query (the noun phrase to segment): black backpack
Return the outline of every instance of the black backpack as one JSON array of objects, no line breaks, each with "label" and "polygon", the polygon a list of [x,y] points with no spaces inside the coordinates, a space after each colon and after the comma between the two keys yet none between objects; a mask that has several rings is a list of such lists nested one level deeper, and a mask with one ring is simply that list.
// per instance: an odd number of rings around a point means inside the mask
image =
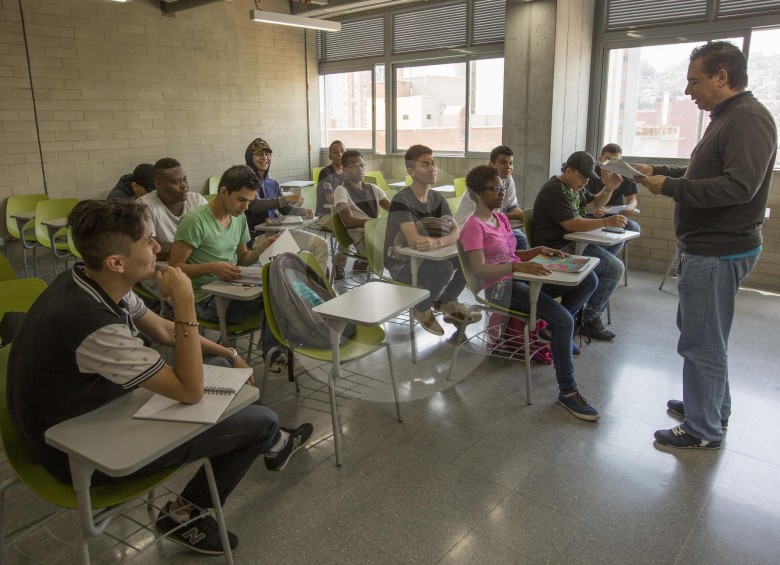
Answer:
[{"label": "black backpack", "polygon": [[[304,262],[298,255],[291,253],[282,253],[269,264],[268,287],[264,292],[270,292],[271,301],[275,304],[276,322],[280,333],[291,346],[327,349],[331,347],[329,326],[320,315],[312,311],[312,308],[334,297],[321,275]],[[339,342],[342,346],[355,332],[355,324],[348,324]]]}]

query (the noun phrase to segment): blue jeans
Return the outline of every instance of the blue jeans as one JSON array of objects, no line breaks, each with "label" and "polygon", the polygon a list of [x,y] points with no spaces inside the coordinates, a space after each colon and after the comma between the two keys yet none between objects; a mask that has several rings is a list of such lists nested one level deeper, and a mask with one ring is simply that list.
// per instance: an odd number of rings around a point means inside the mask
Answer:
[{"label": "blue jeans", "polygon": [[[262,319],[262,325],[261,329],[262,335],[263,358],[265,358],[266,353],[273,348],[281,345],[271,331],[264,314],[264,308],[263,297],[248,301],[232,300],[229,304],[226,313],[226,324],[236,324],[241,323],[255,316],[260,312]],[[196,307],[197,317],[213,323],[219,323],[215,296],[211,295],[205,299],[196,303]],[[284,352],[280,350],[276,355],[280,355]]]},{"label": "blue jeans", "polygon": [[736,297],[741,282],[751,271],[758,260],[758,255],[737,259],[725,260],[715,256],[702,256],[685,253],[681,272],[678,278],[679,301],[677,319],[680,335],[677,351],[684,358],[683,373],[683,397],[685,409],[685,419],[681,427],[688,433],[698,438],[711,441],[718,441],[722,439],[721,421],[729,418],[731,411],[731,401],[729,388],[727,351],[729,335],[733,319]]},{"label": "blue jeans", "polygon": [[512,230],[516,241],[516,250],[528,250],[529,246],[528,240],[526,234],[520,228]]},{"label": "blue jeans", "polygon": [[[550,346],[556,377],[560,390],[577,388],[572,357],[572,342],[574,330],[574,315],[583,307],[598,285],[598,279],[592,271],[577,287],[542,284],[537,305],[537,316],[548,324],[552,337]],[[511,294],[508,298],[506,291],[500,299],[496,293],[501,282],[486,290],[486,294],[490,296],[491,301],[514,310],[522,312],[530,312],[530,290],[527,283],[519,280],[506,280],[511,283]],[[561,303],[556,302],[555,297],[562,297]]]},{"label": "blue jeans", "polygon": [[[467,284],[460,268],[459,259],[455,257],[448,260],[439,261],[425,260],[421,263],[417,276],[417,286],[430,291],[430,297],[414,306],[419,311],[426,311],[431,309],[433,302],[439,300],[444,303],[456,300]],[[410,285],[412,281],[410,262],[395,261],[387,267],[393,279]]]},{"label": "blue jeans", "polygon": [[598,286],[588,301],[583,312],[583,322],[590,322],[601,317],[611,297],[624,275],[624,267],[621,261],[612,253],[612,249],[590,244],[585,247],[583,255],[600,259],[600,263],[594,270],[598,278]]}]

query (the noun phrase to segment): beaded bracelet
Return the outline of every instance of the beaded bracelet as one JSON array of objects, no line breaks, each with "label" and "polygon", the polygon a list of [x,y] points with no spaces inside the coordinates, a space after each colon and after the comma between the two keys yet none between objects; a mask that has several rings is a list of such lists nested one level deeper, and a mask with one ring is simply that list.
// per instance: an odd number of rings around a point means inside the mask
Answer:
[{"label": "beaded bracelet", "polygon": [[[177,320],[173,323],[185,326],[194,327],[198,327],[201,325],[197,322],[191,322],[179,321]],[[188,337],[189,335],[186,330],[186,328],[185,327],[184,333],[184,337]],[[175,331],[174,332],[174,337],[178,337]]]}]

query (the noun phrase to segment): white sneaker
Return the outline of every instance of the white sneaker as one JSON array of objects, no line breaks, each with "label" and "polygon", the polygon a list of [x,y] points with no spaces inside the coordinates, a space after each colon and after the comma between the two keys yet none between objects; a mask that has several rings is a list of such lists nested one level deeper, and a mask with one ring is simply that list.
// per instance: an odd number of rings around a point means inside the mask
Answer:
[{"label": "white sneaker", "polygon": [[463,323],[464,321],[468,324],[474,323],[479,321],[482,319],[482,315],[477,312],[470,312],[469,308],[463,304],[456,301],[451,301],[447,303],[434,303],[434,307],[438,309],[444,313],[444,321],[451,324],[458,325]]}]

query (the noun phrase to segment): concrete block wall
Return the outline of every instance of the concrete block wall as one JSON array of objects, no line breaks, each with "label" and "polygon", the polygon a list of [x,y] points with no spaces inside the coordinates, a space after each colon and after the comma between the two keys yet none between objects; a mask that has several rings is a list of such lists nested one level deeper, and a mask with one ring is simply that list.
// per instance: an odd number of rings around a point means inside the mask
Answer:
[{"label": "concrete block wall", "polygon": [[[123,4],[99,0],[22,0],[22,14],[17,0],[0,0],[0,203],[9,195],[44,192],[44,174],[49,197],[105,197],[121,175],[131,172],[135,165],[169,155],[183,163],[193,190],[204,191],[209,176],[221,174],[227,167],[244,161],[244,150],[251,140],[261,135],[274,148],[273,175],[277,179],[308,178],[309,163],[304,38],[304,30],[249,21],[250,0],[219,2],[167,16],[161,14],[158,2],[143,0]],[[290,12],[287,0],[264,0],[263,9]],[[316,56],[311,34],[308,52],[310,77],[316,78]],[[23,16],[31,67],[28,71],[22,24]],[[37,111],[37,134],[33,102]]]}]

